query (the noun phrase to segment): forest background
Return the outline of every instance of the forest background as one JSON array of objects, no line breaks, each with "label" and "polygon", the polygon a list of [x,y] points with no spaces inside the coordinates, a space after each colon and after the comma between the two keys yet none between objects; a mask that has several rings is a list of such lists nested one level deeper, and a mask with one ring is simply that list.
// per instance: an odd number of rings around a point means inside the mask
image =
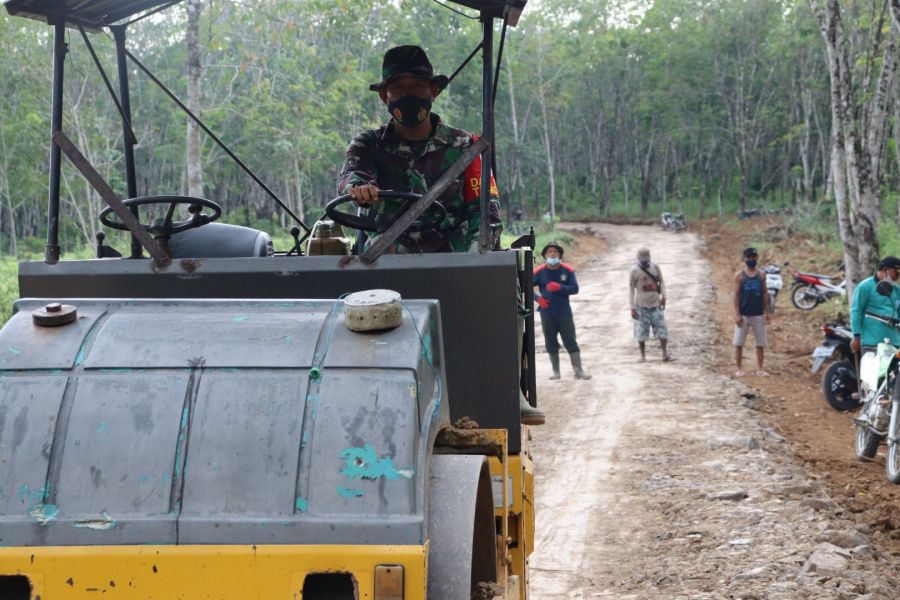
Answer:
[{"label": "forest background", "polygon": [[[897,251],[900,115],[896,76],[899,0],[531,0],[517,27],[508,31],[497,95],[497,174],[507,218],[516,207],[532,222],[554,219],[657,219],[661,211],[685,212],[689,220],[756,209],[789,212],[798,227],[813,231],[851,262],[855,280],[875,255]],[[451,73],[479,43],[481,23],[465,8],[455,12],[432,0],[259,0],[252,2],[189,0],[130,29],[128,47],[180,96],[197,109],[213,130],[307,222],[316,220],[335,193],[337,175],[350,138],[387,120],[386,109],[367,85],[379,79],[382,52],[395,44],[421,44],[439,73]],[[47,25],[4,15],[0,27],[0,259],[2,311],[15,295],[15,260],[43,256],[46,228],[52,34]],[[286,216],[211,140],[188,128],[187,118],[136,69],[130,70],[139,195],[195,194],[221,202],[226,221],[270,230],[283,248],[288,241]],[[66,73],[64,129],[118,193],[126,197],[121,126],[114,106],[77,33],[70,30]],[[103,201],[64,160],[60,241],[64,257],[92,256]],[[434,109],[447,123],[478,133],[480,126],[480,70],[476,60],[439,96]],[[114,43],[104,35],[91,36],[105,69],[115,74]]]}]

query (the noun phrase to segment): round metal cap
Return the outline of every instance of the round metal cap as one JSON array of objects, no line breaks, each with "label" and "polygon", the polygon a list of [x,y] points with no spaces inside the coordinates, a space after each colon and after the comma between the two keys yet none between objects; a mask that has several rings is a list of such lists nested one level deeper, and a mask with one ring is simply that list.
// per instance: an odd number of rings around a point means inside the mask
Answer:
[{"label": "round metal cap", "polygon": [[344,320],[349,329],[359,332],[392,329],[400,325],[403,319],[402,312],[401,296],[398,292],[382,289],[374,289],[354,293],[344,298]]},{"label": "round metal cap", "polygon": [[74,322],[77,318],[77,311],[75,306],[58,303],[49,303],[42,308],[32,311],[33,322],[36,326],[52,327],[64,325]]}]

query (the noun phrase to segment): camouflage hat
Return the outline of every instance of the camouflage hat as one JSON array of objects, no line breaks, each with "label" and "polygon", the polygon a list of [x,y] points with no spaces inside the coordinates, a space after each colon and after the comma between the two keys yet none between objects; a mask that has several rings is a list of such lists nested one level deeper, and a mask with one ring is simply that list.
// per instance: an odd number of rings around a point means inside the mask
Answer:
[{"label": "camouflage hat", "polygon": [[408,76],[428,80],[436,84],[442,89],[448,84],[449,78],[443,75],[434,76],[432,66],[424,50],[417,46],[407,45],[392,48],[385,53],[382,66],[382,82],[369,85],[371,91],[380,91],[393,80],[401,77]]},{"label": "camouflage hat", "polygon": [[551,241],[545,245],[541,251],[541,256],[545,258],[547,251],[551,248],[555,248],[559,253],[561,258],[564,254],[564,249],[559,243],[555,241]]}]

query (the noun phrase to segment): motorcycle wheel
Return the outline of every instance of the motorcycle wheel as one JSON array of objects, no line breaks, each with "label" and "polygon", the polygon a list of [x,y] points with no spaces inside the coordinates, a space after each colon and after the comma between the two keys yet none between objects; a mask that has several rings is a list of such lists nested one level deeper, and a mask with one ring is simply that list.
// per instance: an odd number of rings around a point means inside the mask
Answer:
[{"label": "motorcycle wheel", "polygon": [[895,381],[894,387],[892,391],[892,411],[890,423],[888,430],[888,450],[886,460],[886,472],[889,481],[896,484],[900,484],[900,438],[900,399],[900,385]]},{"label": "motorcycle wheel", "polygon": [[769,302],[770,314],[774,315],[776,307],[777,291],[775,290],[769,290]]},{"label": "motorcycle wheel", "polygon": [[883,437],[872,432],[868,427],[864,427],[856,425],[855,448],[856,454],[859,459],[865,458],[870,459],[876,455],[877,451]]},{"label": "motorcycle wheel", "polygon": [[813,310],[819,303],[817,291],[814,286],[803,284],[799,284],[792,287],[791,297],[792,303],[797,309],[804,310]]},{"label": "motorcycle wheel", "polygon": [[852,397],[856,390],[856,374],[850,361],[842,360],[831,363],[823,375],[822,384],[822,392],[827,403],[837,411],[847,411],[858,407],[860,403],[858,398]]},{"label": "motorcycle wheel", "polygon": [[889,444],[886,460],[886,468],[888,480],[895,484],[900,484],[900,440]]}]

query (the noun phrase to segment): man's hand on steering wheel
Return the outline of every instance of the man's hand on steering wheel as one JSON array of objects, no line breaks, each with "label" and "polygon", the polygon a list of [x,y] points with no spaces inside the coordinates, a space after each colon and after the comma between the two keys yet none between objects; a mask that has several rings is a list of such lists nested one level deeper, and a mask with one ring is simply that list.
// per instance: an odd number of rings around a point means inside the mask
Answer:
[{"label": "man's hand on steering wheel", "polygon": [[370,205],[382,201],[378,194],[379,188],[373,184],[365,184],[350,188],[349,194],[356,203],[360,205]]}]

